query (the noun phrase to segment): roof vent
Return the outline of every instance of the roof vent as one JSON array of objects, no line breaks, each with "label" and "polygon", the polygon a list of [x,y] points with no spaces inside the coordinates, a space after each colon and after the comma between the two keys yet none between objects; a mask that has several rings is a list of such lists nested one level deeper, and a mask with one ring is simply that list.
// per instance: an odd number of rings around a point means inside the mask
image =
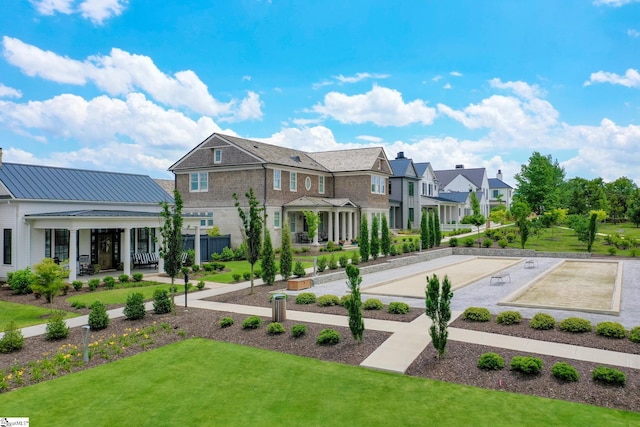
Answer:
[{"label": "roof vent", "polygon": [[301,161],[300,156],[296,155],[297,156],[290,156],[292,157],[290,158],[296,162],[300,163]]},{"label": "roof vent", "polygon": [[464,169],[464,165],[462,164],[457,164],[456,166],[455,164],[455,169]]}]

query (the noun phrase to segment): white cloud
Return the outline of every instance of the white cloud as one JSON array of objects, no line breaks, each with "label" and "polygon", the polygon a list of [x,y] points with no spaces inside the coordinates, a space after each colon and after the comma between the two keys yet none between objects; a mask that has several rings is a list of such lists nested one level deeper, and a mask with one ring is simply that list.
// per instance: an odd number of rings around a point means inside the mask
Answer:
[{"label": "white cloud", "polygon": [[538,85],[531,85],[525,82],[521,81],[514,81],[502,82],[499,78],[495,78],[489,81],[491,87],[501,89],[508,89],[520,97],[526,99],[531,99],[543,96],[546,94],[541,90]]},{"label": "white cloud", "polygon": [[363,140],[369,142],[375,143],[379,143],[383,142],[383,138],[378,137],[374,136],[364,135],[359,135],[361,136],[356,136],[356,139]]},{"label": "white cloud", "polygon": [[597,6],[604,6],[619,7],[640,1],[640,0],[593,0],[593,4]]},{"label": "white cloud", "polygon": [[251,81],[252,77],[249,75],[244,75],[243,77],[242,75],[242,80],[245,81]]},{"label": "white cloud", "polygon": [[22,93],[18,90],[4,85],[4,84],[0,83],[0,98],[7,97],[20,98],[22,97]]},{"label": "white cloud", "polygon": [[353,76],[345,76],[341,75],[335,76],[332,77],[341,83],[355,83],[367,79],[384,79],[390,77],[390,74],[385,74],[371,73],[365,72],[363,73],[357,73]]},{"label": "white cloud", "polygon": [[307,126],[311,124],[319,124],[322,120],[317,118],[315,119],[309,119],[297,118],[292,120],[293,123],[299,126]]},{"label": "white cloud", "polygon": [[621,85],[627,87],[640,87],[640,73],[635,69],[630,68],[625,72],[624,77],[615,73],[600,71],[591,74],[590,79],[583,84],[588,86],[594,83],[610,83],[616,85]]},{"label": "white cloud", "polygon": [[627,31],[627,35],[633,38],[637,38],[640,37],[640,32],[634,29],[628,29]]},{"label": "white cloud", "polygon": [[463,76],[463,74],[457,71],[451,71],[449,74],[452,76],[459,77]]},{"label": "white cloud", "polygon": [[323,81],[315,83],[312,84],[312,88],[315,90],[319,89],[325,86],[329,86],[335,84],[331,81],[326,80],[324,81]]},{"label": "white cloud", "polygon": [[8,62],[30,76],[36,76],[60,83],[84,85],[91,81],[100,89],[112,96],[129,94],[137,89],[144,91],[156,100],[172,107],[186,107],[197,113],[215,116],[224,116],[228,120],[237,120],[258,119],[262,117],[258,95],[250,91],[250,96],[239,103],[236,99],[226,103],[218,101],[208,92],[208,88],[192,70],[178,71],[172,77],[159,70],[148,56],[132,54],[114,47],[108,56],[93,56],[81,61],[62,56],[50,51],[44,51],[35,46],[27,44],[17,39],[5,36],[3,40],[3,53]]},{"label": "white cloud", "polygon": [[443,87],[443,89],[448,89],[446,90],[452,89],[452,85],[450,83],[446,83]]},{"label": "white cloud", "polygon": [[437,75],[433,77],[432,80],[432,81],[437,82],[442,79],[442,75]]},{"label": "white cloud", "polygon": [[359,124],[369,122],[382,126],[403,126],[413,123],[432,124],[436,114],[436,109],[427,106],[423,100],[416,100],[405,103],[399,91],[374,85],[371,91],[364,94],[350,96],[342,93],[332,92],[325,95],[324,102],[314,105],[313,111],[332,118],[342,123],[354,123]]},{"label": "white cloud", "polygon": [[84,18],[89,20],[95,24],[101,25],[107,19],[121,15],[128,3],[128,0],[86,0],[78,2],[77,0],[30,0],[38,12],[43,15],[52,15],[56,13],[69,14],[79,13]]}]

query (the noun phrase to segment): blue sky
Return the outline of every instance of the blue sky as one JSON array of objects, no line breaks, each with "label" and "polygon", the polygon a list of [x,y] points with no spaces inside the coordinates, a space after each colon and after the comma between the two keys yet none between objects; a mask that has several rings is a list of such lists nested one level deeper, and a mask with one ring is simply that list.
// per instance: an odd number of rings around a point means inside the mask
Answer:
[{"label": "blue sky", "polygon": [[448,169],[457,164],[487,168],[490,178],[501,168],[509,184],[534,150],[559,160],[568,177],[615,179],[625,175],[640,185],[640,72],[640,0],[404,1],[315,1],[247,0],[221,1],[83,0],[4,0],[0,23],[0,144],[6,161],[148,174],[155,178],[171,178],[166,168],[215,131],[309,151],[318,151],[365,146],[383,146],[391,160],[401,151],[418,162],[430,161],[435,169]]}]

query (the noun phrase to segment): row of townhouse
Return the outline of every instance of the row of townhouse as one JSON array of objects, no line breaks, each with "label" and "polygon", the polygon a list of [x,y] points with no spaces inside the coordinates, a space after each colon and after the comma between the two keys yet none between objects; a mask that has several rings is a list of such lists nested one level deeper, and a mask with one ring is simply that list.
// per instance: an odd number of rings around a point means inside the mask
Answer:
[{"label": "row of townhouse", "polygon": [[[69,260],[70,280],[74,280],[80,271],[80,258],[85,257],[105,270],[120,268],[128,275],[132,269],[131,253],[158,253],[162,220],[160,202],[173,203],[171,188],[176,188],[183,197],[186,232],[201,236],[209,227],[217,226],[223,234],[229,234],[234,247],[242,242],[242,230],[232,194],[237,194],[241,205],[248,206],[245,194],[251,189],[268,216],[266,225],[276,246],[281,242],[283,224],[288,224],[293,242],[302,244],[347,241],[359,238],[361,218],[387,217],[391,228],[400,229],[419,222],[423,209],[437,209],[444,229],[457,227],[461,218],[470,213],[469,194],[474,190],[481,201],[483,214],[488,215],[492,203],[510,204],[512,189],[499,178],[487,179],[485,170],[457,168],[452,171],[434,171],[429,163],[414,163],[400,152],[395,160],[389,161],[382,147],[376,147],[311,153],[231,136],[214,133],[191,150],[168,169],[174,173],[174,182],[166,190],[149,176],[7,163],[3,164],[0,148],[0,213],[1,247],[0,280],[5,279],[8,272],[31,266],[46,257]],[[317,213],[320,221],[318,231],[314,236],[307,235],[306,211]],[[195,244],[196,259],[200,259],[200,245]]]}]

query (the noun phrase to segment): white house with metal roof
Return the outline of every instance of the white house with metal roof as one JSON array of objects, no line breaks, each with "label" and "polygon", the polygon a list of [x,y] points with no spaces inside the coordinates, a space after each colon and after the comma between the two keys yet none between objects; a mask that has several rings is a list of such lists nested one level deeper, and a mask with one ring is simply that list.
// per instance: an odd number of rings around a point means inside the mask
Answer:
[{"label": "white house with metal roof", "polygon": [[[0,150],[0,247],[1,253],[0,280],[6,280],[8,272],[26,268],[35,264],[46,258],[69,260],[69,281],[75,280],[79,273],[79,260],[82,255],[93,265],[99,265],[102,270],[115,270],[120,267],[125,274],[131,274],[131,254],[137,252],[158,254],[160,234],[158,230],[164,222],[161,216],[161,202],[173,203],[172,197],[148,176],[140,175],[10,163],[3,163]],[[185,218],[184,226],[191,226],[199,234],[200,218]],[[158,268],[162,269],[161,257]]]},{"label": "white house with metal roof", "polygon": [[501,170],[497,171],[496,178],[488,178],[490,193],[489,203],[491,208],[501,205],[506,207],[507,211],[511,207],[513,196],[513,188],[503,181],[503,175]]},{"label": "white house with metal roof", "polygon": [[488,217],[490,212],[489,195],[489,183],[486,170],[485,168],[477,168],[465,169],[464,165],[456,165],[455,169],[447,170],[439,170],[435,171],[439,184],[439,193],[440,197],[448,198],[447,193],[465,193],[475,192],[480,203],[481,213],[483,216]]}]

